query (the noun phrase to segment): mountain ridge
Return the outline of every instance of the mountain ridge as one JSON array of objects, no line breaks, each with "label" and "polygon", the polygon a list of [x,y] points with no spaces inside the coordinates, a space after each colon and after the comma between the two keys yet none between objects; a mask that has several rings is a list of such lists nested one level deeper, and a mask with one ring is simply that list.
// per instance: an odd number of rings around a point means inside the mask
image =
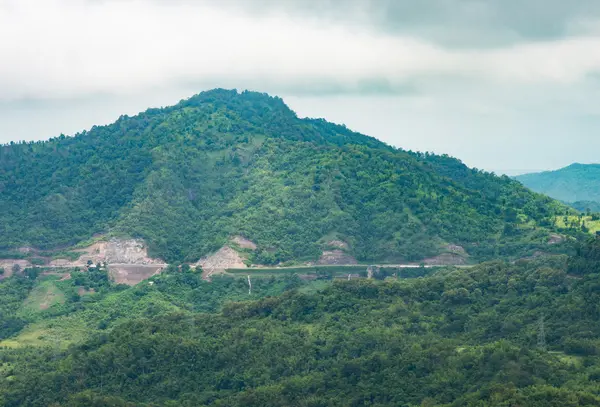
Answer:
[{"label": "mountain ridge", "polygon": [[600,202],[600,164],[588,164],[574,163],[566,167],[556,170],[547,171],[520,175],[514,178],[519,181],[536,192],[543,193],[561,201],[571,203],[585,201]]},{"label": "mountain ridge", "polygon": [[462,246],[474,259],[524,255],[545,248],[554,215],[565,210],[558,202],[530,192],[511,179],[472,169],[453,157],[400,150],[375,139],[321,119],[301,119],[279,98],[256,92],[217,89],[201,93],[170,107],[149,109],[135,116],[122,116],[111,125],[97,126],[71,137],[61,136],[48,141],[5,145],[0,148],[0,203],[5,210],[0,215],[0,248],[8,249],[25,246],[49,249],[77,244],[99,233],[145,239],[151,255],[172,262],[192,262],[224,246],[232,236],[241,235],[258,244],[249,261],[263,265],[317,260],[329,240],[339,239],[349,246],[348,252],[361,261],[414,261],[436,255],[448,244]]}]

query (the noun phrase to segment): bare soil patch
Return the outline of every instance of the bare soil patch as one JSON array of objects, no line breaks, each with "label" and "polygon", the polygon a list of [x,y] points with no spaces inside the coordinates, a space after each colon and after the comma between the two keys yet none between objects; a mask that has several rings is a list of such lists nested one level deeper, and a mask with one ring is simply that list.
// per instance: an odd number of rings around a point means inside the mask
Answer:
[{"label": "bare soil patch", "polygon": [[94,293],[96,291],[92,288],[91,288],[88,290],[87,291],[84,287],[80,286],[79,288],[78,286],[78,294],[80,297]]},{"label": "bare soil patch", "polygon": [[163,260],[149,257],[145,244],[142,240],[134,239],[111,239],[107,241],[97,242],[87,248],[81,250],[82,254],[78,261],[86,265],[88,260],[95,264],[97,263],[120,264],[137,264],[141,265],[160,264],[164,264]]},{"label": "bare soil patch", "polygon": [[349,245],[345,242],[340,240],[332,240],[328,242],[327,241],[327,246],[343,250],[347,250],[349,249]]},{"label": "bare soil patch", "polygon": [[338,249],[334,250],[324,251],[323,252],[317,263],[317,264],[322,265],[349,265],[358,263],[356,259],[352,256],[348,254],[345,251]]},{"label": "bare soil patch", "polygon": [[135,265],[127,264],[113,264],[109,266],[109,274],[116,283],[125,284],[132,286],[137,284],[161,272],[166,265],[166,264],[143,265],[133,264]]},{"label": "bare soil patch", "polygon": [[427,265],[463,265],[467,263],[467,260],[462,256],[455,253],[443,253],[437,256],[429,258],[423,260],[423,263]]},{"label": "bare soil patch", "polygon": [[13,275],[13,268],[15,264],[19,265],[20,269],[22,270],[28,267],[31,267],[31,263],[27,260],[19,259],[0,259],[0,268],[4,269],[4,274],[0,278],[7,278]]},{"label": "bare soil patch", "polygon": [[203,278],[208,279],[212,274],[219,273],[224,273],[226,269],[233,268],[239,269],[240,268],[247,268],[244,260],[237,251],[228,246],[224,246],[213,254],[204,258],[199,260],[197,264],[201,266],[203,270]]},{"label": "bare soil patch", "polygon": [[549,238],[548,243],[550,245],[558,244],[564,241],[564,237],[560,235],[556,234],[551,234]]},{"label": "bare soil patch", "polygon": [[238,235],[239,236],[234,236],[231,240],[231,242],[236,244],[241,248],[245,249],[256,250],[257,249],[257,245],[253,242],[243,237]]}]

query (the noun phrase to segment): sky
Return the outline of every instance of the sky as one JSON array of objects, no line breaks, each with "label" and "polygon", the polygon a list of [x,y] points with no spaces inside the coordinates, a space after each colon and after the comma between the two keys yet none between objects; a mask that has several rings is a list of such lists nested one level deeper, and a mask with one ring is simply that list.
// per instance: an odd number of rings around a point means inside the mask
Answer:
[{"label": "sky", "polygon": [[43,140],[63,133],[69,135],[96,125],[110,123],[123,114],[132,115],[147,108],[171,105],[202,91],[217,87],[255,90],[279,96],[301,117],[321,117],[405,149],[451,154],[473,167],[501,173],[513,174],[559,168],[575,162],[590,163],[600,161],[600,0],[585,0],[105,0],[0,0],[0,141]]}]

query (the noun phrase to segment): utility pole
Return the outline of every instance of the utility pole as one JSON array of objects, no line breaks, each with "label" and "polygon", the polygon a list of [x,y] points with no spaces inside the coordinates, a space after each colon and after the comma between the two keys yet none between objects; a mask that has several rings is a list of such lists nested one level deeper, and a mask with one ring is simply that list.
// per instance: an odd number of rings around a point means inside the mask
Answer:
[{"label": "utility pole", "polygon": [[539,320],[538,325],[538,338],[537,345],[540,350],[545,351],[546,351],[546,339],[545,330],[544,315],[542,314]]}]

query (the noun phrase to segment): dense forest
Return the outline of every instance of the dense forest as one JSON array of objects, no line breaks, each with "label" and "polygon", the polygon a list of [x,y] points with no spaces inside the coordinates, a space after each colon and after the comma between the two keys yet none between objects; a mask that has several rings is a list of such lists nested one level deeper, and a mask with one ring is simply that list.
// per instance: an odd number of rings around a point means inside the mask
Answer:
[{"label": "dense forest", "polygon": [[[17,326],[0,345],[0,402],[6,406],[476,406],[600,406],[600,383],[600,239],[592,239],[577,248],[573,256],[558,255],[514,262],[492,261],[467,269],[444,268],[427,277],[374,279],[302,281],[297,276],[256,278],[256,290],[248,294],[245,278],[218,277],[212,284],[201,280],[197,270],[173,267],[150,281],[131,288],[111,285],[99,271],[60,282],[28,270],[0,282],[3,298],[9,298],[2,306],[3,326],[19,315],[24,325],[43,327],[39,344],[15,346],[32,334]],[[36,314],[26,310],[33,292],[50,280],[67,292],[69,287],[95,288],[95,293],[79,298],[70,298]],[[76,321],[89,327],[85,335],[67,345],[51,342],[52,327],[76,331]]]},{"label": "dense forest", "polygon": [[46,142],[14,143],[0,147],[0,249],[12,254],[16,248],[27,246],[49,251],[62,250],[98,234],[144,238],[153,254],[171,263],[195,260],[223,246],[232,235],[243,235],[259,245],[249,261],[265,264],[316,260],[330,239],[340,239],[348,244],[350,253],[360,261],[416,261],[439,254],[449,245],[461,245],[473,261],[502,257],[516,258],[548,250],[549,229],[553,227],[555,216],[570,211],[555,201],[530,191],[514,180],[469,168],[452,157],[403,151],[324,120],[300,119],[281,100],[261,93],[215,90],[202,93],[171,107],[150,109],[134,117],[123,116],[111,125],[99,126],[71,137],[61,136]]}]

